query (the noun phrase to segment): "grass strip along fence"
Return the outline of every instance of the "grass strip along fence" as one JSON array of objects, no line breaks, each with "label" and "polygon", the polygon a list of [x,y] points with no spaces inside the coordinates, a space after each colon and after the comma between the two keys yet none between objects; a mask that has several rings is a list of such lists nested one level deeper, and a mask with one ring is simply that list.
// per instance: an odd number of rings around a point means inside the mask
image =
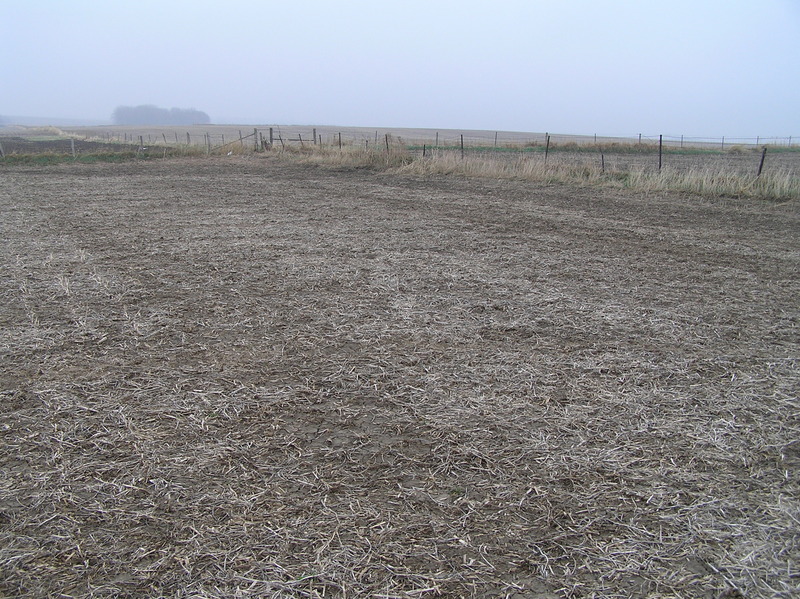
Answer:
[{"label": "grass strip along fence", "polygon": [[800,199],[800,147],[778,145],[758,147],[741,145],[713,146],[664,144],[650,141],[579,143],[572,141],[553,143],[549,134],[540,142],[493,144],[464,142],[464,136],[438,145],[439,134],[432,145],[411,143],[390,134],[361,140],[343,139],[341,134],[328,136],[327,142],[315,131],[304,139],[302,134],[284,136],[270,129],[226,139],[206,133],[198,145],[186,134],[186,143],[175,133],[176,144],[165,132],[160,138],[138,136],[138,143],[130,144],[134,136],[126,136],[125,142],[114,142],[104,138],[79,140],[57,130],[46,136],[0,138],[0,164],[47,165],[73,161],[85,163],[189,157],[262,154],[322,165],[390,170],[421,176],[457,176],[518,179],[534,182],[613,186],[646,192],[669,191],[721,197],[740,197],[781,201]]}]

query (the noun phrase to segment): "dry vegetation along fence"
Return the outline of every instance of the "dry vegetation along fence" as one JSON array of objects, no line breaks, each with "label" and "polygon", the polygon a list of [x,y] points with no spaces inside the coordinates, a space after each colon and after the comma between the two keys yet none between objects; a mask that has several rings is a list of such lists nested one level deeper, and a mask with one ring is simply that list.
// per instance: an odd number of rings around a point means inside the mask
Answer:
[{"label": "dry vegetation along fence", "polygon": [[67,131],[51,128],[29,131],[25,137],[0,138],[0,156],[7,161],[44,161],[30,156],[44,148],[50,161],[62,161],[65,156],[77,160],[144,158],[165,158],[169,156],[222,155],[276,152],[283,156],[332,165],[401,169],[405,172],[426,175],[455,174],[474,177],[513,178],[545,182],[605,184],[645,191],[668,190],[706,195],[748,197],[777,200],[800,199],[800,149],[791,138],[695,138],[658,135],[623,138],[475,131],[460,133],[451,131],[403,130],[404,135],[363,129],[272,127],[247,129],[217,126],[180,131],[164,127],[144,128],[81,128]]}]

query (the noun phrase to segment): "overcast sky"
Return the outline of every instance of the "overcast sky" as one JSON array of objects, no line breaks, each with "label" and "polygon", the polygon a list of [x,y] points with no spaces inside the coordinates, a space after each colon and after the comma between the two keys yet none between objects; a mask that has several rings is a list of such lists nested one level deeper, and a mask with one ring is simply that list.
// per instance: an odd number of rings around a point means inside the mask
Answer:
[{"label": "overcast sky", "polygon": [[213,123],[455,128],[611,135],[667,135],[748,137],[800,135],[800,0],[250,0],[0,0],[0,114],[107,120],[118,105],[152,104],[166,108],[196,108],[209,114]]}]

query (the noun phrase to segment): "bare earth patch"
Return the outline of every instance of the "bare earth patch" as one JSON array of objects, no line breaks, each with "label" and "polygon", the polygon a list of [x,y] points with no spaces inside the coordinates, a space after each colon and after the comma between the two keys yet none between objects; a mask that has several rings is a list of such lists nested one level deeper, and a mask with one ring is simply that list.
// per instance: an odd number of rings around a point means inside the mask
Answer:
[{"label": "bare earth patch", "polygon": [[0,597],[793,597],[800,593],[800,440],[798,399],[800,216],[796,202],[781,205],[451,177],[425,178],[303,166],[273,158],[238,157],[137,163],[0,168]]}]

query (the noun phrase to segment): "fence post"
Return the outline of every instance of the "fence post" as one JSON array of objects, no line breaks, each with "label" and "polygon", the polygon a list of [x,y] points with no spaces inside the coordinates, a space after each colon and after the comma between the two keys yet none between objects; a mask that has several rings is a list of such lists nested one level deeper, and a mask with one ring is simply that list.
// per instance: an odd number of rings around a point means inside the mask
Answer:
[{"label": "fence post", "polygon": [[763,167],[767,150],[766,146],[763,147],[762,153],[758,170],[757,175],[757,177],[760,177]]},{"label": "fence post", "polygon": [[550,141],[550,137],[548,133],[546,133],[546,138],[545,157],[545,164],[546,164],[548,156],[549,150]]},{"label": "fence post", "polygon": [[[427,157],[426,156],[426,144],[423,144],[423,158]],[[2,149],[0,146],[0,151],[1,153]]]},{"label": "fence post", "polygon": [[71,144],[71,149],[72,157],[75,158],[76,158],[76,154],[75,150],[74,139],[71,138],[70,140]]},{"label": "fence post", "polygon": [[254,151],[258,153],[258,135],[257,128],[254,128],[254,134],[253,132],[254,140]]},{"label": "fence post", "polygon": [[461,157],[463,160],[464,156],[464,147],[463,134],[461,134],[460,137],[460,141]]},{"label": "fence post", "polygon": [[187,142],[187,146],[190,145],[191,145],[190,139],[190,135],[188,131],[186,134]]},{"label": "fence post", "polygon": [[498,132],[495,132],[494,142],[494,146],[496,149],[497,145],[498,137]]},{"label": "fence post", "polygon": [[385,141],[387,153],[387,157],[390,151],[389,140],[389,135],[387,132],[385,135]]},{"label": "fence post", "polygon": [[640,132],[638,135],[638,144],[641,145],[641,139],[642,135]]},{"label": "fence post", "polygon": [[313,141],[314,145],[317,145],[317,131],[315,127],[313,130]]},{"label": "fence post", "polygon": [[659,134],[659,156],[658,167],[659,171],[661,171],[662,165],[662,140],[663,136]]},{"label": "fence post", "polygon": [[601,172],[603,175],[605,170],[604,165],[604,155],[601,151]]},{"label": "fence post", "polygon": [[723,135],[721,145],[721,149],[724,150],[725,139]]},{"label": "fence post", "polygon": [[435,138],[435,146],[438,147],[439,145],[439,134],[437,130]]},{"label": "fence post", "polygon": [[271,126],[269,129],[269,140],[270,146],[271,148],[274,142],[273,129]]},{"label": "fence post", "polygon": [[4,152],[2,146],[2,144],[0,144],[0,158],[4,158],[5,157]]},{"label": "fence post", "polygon": [[341,133],[340,131],[338,134],[338,144],[340,151],[342,147],[342,142]]}]

